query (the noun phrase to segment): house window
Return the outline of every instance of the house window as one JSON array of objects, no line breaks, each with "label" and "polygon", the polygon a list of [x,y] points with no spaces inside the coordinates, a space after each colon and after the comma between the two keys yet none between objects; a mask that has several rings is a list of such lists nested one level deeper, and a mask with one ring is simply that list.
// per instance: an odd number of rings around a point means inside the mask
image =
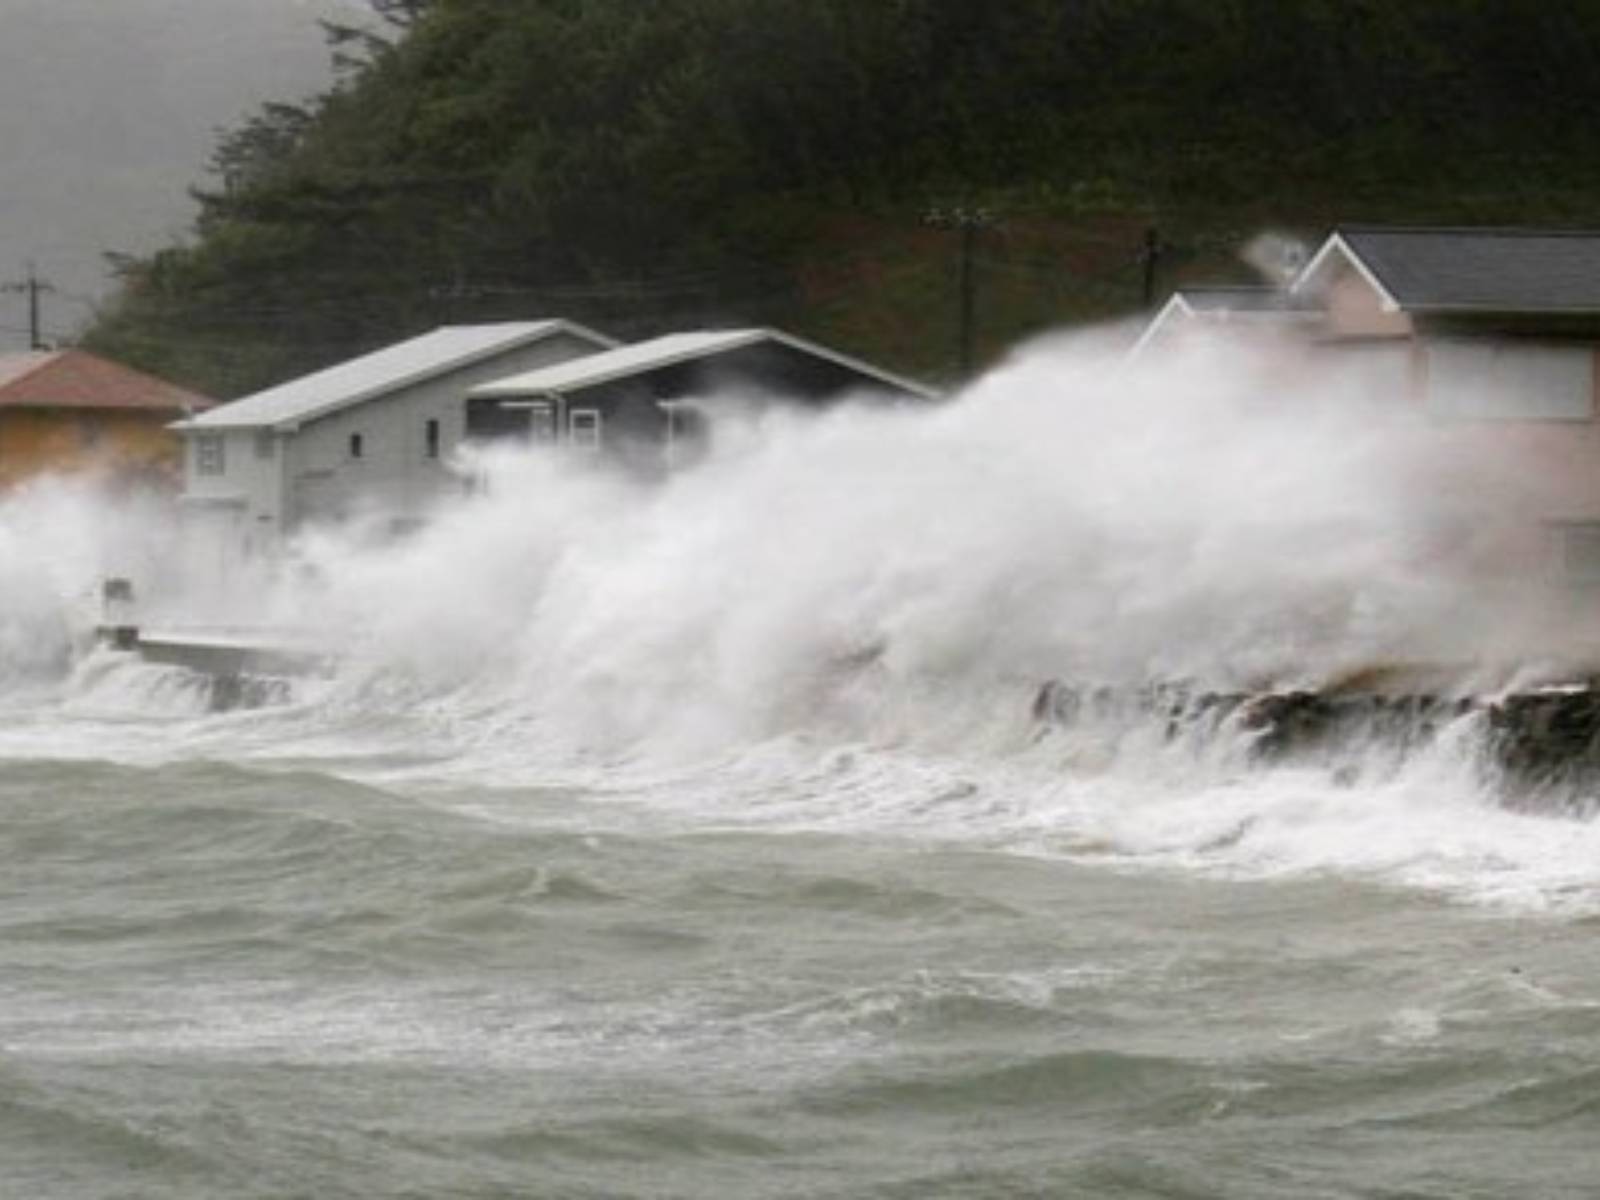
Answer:
[{"label": "house window", "polygon": [[203,435],[195,438],[195,470],[199,476],[219,476],[226,473],[225,439],[220,435]]},{"label": "house window", "polygon": [[1556,526],[1559,538],[1561,572],[1565,582],[1582,585],[1600,585],[1600,521],[1562,522]]},{"label": "house window", "polygon": [[440,422],[436,419],[428,419],[425,425],[425,457],[431,460],[440,458]]},{"label": "house window", "polygon": [[254,453],[257,460],[270,461],[275,456],[276,444],[275,435],[270,431],[258,431],[254,437]]},{"label": "house window", "polygon": [[600,411],[596,409],[575,409],[569,415],[569,438],[572,445],[579,448],[595,450],[600,448],[602,439],[602,419]]},{"label": "house window", "polygon": [[363,435],[359,433],[351,433],[349,437],[349,458],[353,460],[359,460],[363,457],[364,449]]}]

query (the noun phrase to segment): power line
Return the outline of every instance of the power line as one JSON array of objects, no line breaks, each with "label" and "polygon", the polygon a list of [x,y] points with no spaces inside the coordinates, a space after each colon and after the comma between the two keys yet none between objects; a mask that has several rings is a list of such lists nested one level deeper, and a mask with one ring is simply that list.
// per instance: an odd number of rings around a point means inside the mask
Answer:
[{"label": "power line", "polygon": [[25,280],[0,284],[0,292],[26,294],[28,298],[29,316],[28,330],[31,350],[42,350],[47,348],[42,335],[40,298],[43,292],[52,292],[56,290],[53,284],[38,277],[34,264],[30,261],[27,265],[27,276]]}]

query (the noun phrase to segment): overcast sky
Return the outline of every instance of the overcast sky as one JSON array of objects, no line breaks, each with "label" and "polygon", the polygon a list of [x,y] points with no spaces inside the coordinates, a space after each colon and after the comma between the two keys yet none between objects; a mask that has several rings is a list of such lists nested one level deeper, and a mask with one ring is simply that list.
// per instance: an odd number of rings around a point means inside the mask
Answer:
[{"label": "overcast sky", "polygon": [[[329,85],[328,58],[315,17],[355,11],[354,0],[0,0],[0,283],[21,279],[29,259],[62,293],[44,298],[45,329],[56,336],[70,334],[91,315],[86,301],[103,295],[108,285],[102,256],[105,251],[147,252],[185,236],[195,211],[185,189],[205,181],[204,166],[218,128],[232,125],[265,99],[298,99]],[[0,294],[0,350],[25,348],[26,303],[22,295]]]}]

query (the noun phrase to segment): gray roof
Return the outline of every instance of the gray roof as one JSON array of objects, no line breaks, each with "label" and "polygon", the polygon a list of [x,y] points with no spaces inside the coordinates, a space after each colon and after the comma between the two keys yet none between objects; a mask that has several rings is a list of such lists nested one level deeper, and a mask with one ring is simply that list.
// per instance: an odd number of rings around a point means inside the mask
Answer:
[{"label": "gray roof", "polygon": [[598,350],[617,346],[616,341],[564,319],[444,327],[247,396],[173,426],[181,431],[238,428],[289,428],[564,332],[591,344]]},{"label": "gray roof", "polygon": [[[1333,236],[1361,263],[1401,309],[1410,311],[1554,314],[1600,312],[1600,232],[1479,228],[1393,228],[1356,226],[1339,228]],[[1323,256],[1319,254],[1306,271],[1308,277]]]},{"label": "gray roof", "polygon": [[821,358],[861,375],[867,381],[930,399],[936,394],[923,385],[794,336],[771,329],[757,328],[677,333],[556,364],[478,386],[469,394],[483,398],[562,394],[583,390],[695,360],[707,358],[766,342],[778,344]]}]

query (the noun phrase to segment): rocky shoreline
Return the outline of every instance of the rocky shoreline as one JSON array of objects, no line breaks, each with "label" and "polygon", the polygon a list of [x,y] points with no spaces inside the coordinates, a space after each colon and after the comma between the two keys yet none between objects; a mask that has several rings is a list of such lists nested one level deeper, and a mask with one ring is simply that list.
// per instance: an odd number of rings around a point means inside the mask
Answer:
[{"label": "rocky shoreline", "polygon": [[1236,736],[1256,763],[1314,762],[1352,769],[1359,757],[1380,750],[1402,757],[1435,742],[1446,731],[1470,721],[1473,745],[1485,764],[1521,794],[1563,795],[1569,803],[1588,804],[1587,795],[1600,793],[1600,682],[1595,681],[1487,696],[1418,692],[1216,691],[1162,683],[1137,688],[1077,687],[1052,680],[1039,688],[1033,703],[1033,717],[1047,726],[1136,721],[1154,723],[1168,740]]}]

